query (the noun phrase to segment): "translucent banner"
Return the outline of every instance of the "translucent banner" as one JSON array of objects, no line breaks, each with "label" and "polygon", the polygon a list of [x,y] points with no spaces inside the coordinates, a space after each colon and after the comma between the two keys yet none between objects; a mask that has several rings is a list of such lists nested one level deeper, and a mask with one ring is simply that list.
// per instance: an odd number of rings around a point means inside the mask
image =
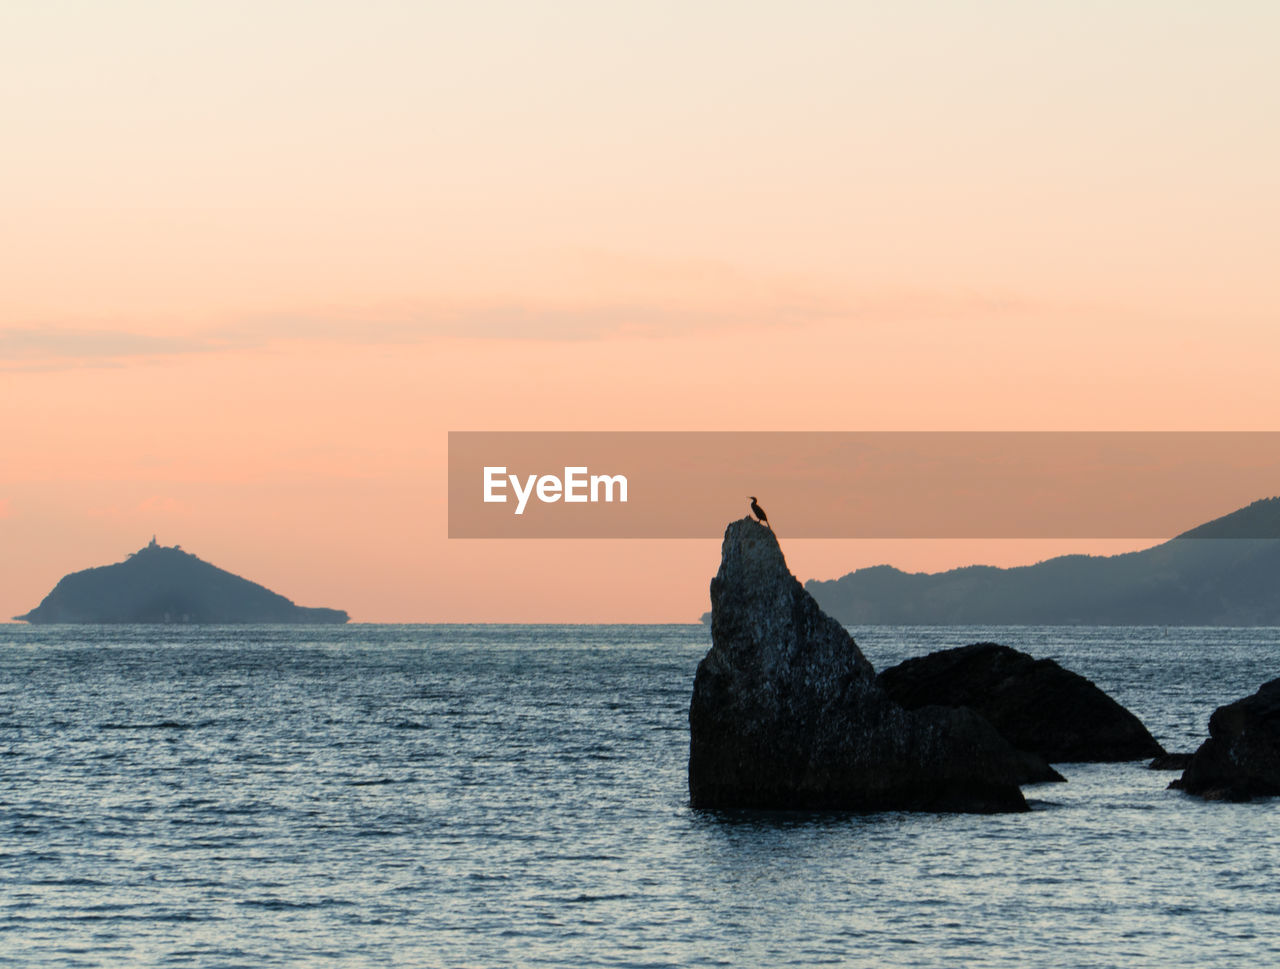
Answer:
[{"label": "translucent banner", "polygon": [[[1280,491],[1280,432],[449,432],[449,537],[454,538],[719,538],[730,520],[747,515],[754,496],[778,535],[799,538],[1168,538]],[[1234,537],[1278,537],[1280,531],[1255,514]]]}]

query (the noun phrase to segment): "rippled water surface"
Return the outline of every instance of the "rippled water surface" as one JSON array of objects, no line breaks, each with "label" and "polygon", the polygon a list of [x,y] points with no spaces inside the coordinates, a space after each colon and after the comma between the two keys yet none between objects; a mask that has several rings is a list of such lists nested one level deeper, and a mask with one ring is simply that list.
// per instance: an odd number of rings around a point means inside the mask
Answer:
[{"label": "rippled water surface", "polygon": [[[0,639],[0,963],[22,966],[948,966],[1259,966],[1280,960],[1280,803],[1207,804],[1164,789],[1173,775],[1133,765],[1065,765],[1068,784],[1027,788],[1035,811],[1014,816],[695,813],[686,804],[687,710],[695,666],[709,645],[705,629],[691,626],[0,627]],[[1136,713],[1169,750],[1194,749],[1213,709],[1280,674],[1280,629],[871,627],[854,633],[877,669],[937,648],[994,638],[1087,675]]]}]

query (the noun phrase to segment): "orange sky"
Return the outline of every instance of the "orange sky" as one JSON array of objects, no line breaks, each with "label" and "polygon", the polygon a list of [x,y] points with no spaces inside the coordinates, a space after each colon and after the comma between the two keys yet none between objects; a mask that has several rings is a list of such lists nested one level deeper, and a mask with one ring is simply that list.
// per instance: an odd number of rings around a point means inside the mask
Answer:
[{"label": "orange sky", "polygon": [[[9,6],[0,12],[0,61],[7,84],[5,174],[0,189],[0,616],[29,610],[64,572],[117,560],[157,535],[306,604],[347,608],[357,620],[685,621],[705,610],[716,542],[450,542],[444,535],[447,430],[1277,429],[1280,317],[1274,265],[1280,248],[1279,7],[1261,3],[1010,4],[529,4],[301,3],[184,5],[124,2]],[[1062,550],[1113,551],[1133,543],[791,542],[787,557],[800,577],[828,577],[883,560],[908,568],[1031,561]],[[726,496],[725,520],[746,512],[737,492]]]}]

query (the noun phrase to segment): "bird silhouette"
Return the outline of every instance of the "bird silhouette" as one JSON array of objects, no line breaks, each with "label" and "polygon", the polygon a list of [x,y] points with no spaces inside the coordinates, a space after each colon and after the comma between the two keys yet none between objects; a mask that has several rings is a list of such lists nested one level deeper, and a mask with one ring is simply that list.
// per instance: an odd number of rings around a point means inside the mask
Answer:
[{"label": "bird silhouette", "polygon": [[749,496],[751,504],[750,507],[751,511],[760,522],[771,528],[768,522],[767,515],[758,503],[755,496]]}]

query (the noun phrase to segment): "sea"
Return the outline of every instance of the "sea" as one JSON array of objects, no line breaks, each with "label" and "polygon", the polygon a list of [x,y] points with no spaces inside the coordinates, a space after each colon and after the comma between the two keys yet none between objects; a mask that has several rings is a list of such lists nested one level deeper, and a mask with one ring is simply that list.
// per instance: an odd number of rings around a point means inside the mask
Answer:
[{"label": "sea", "polygon": [[[695,669],[710,643],[703,625],[0,626],[0,965],[27,967],[645,967],[758,966],[993,967],[1256,966],[1280,963],[1280,803],[1208,803],[1166,788],[1178,773],[1149,771],[1143,763],[1060,765],[1069,782],[1026,788],[1032,811],[1009,816],[693,811],[687,798],[688,708]],[[850,630],[877,670],[928,651],[992,639],[1083,673],[1137,715],[1170,751],[1192,751],[1205,736],[1210,712],[1280,674],[1280,628],[870,627]]]}]

